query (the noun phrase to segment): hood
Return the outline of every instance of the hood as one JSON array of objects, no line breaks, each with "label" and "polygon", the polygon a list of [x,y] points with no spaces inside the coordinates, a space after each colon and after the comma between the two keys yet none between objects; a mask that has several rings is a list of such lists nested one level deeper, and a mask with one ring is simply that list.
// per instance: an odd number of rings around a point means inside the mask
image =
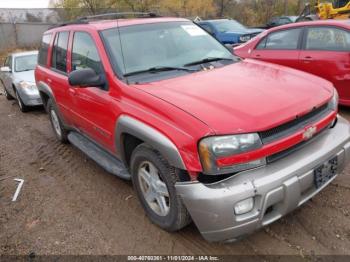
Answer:
[{"label": "hood", "polygon": [[228,66],[208,71],[204,71],[166,80],[134,86],[179,108],[208,125],[216,134],[228,134],[264,131],[293,119],[297,116],[304,114],[330,100],[333,94],[333,87],[331,83],[315,76],[281,66],[253,60],[248,59]]},{"label": "hood", "polygon": [[31,83],[35,83],[35,81],[34,70],[29,70],[31,71],[16,72],[14,73],[14,77],[16,82],[26,81]]}]

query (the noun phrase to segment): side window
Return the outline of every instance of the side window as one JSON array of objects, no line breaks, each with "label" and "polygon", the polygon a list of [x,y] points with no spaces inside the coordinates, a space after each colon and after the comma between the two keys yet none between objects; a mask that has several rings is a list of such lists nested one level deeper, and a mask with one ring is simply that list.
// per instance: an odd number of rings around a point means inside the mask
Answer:
[{"label": "side window", "polygon": [[10,63],[10,61],[11,57],[7,57],[5,60],[4,64],[5,68],[6,66],[9,67]]},{"label": "side window", "polygon": [[44,66],[46,66],[47,62],[48,52],[49,47],[52,35],[53,34],[45,34],[44,36],[43,34],[42,42],[39,51],[38,60],[38,64]]},{"label": "side window", "polygon": [[257,49],[262,50],[260,49],[265,49],[266,45],[267,37],[266,37],[260,41],[256,48]]},{"label": "side window", "polygon": [[56,35],[56,36],[53,48],[52,55],[52,68],[54,68],[60,71],[65,72],[67,71],[67,50],[68,46],[69,32],[61,32]]},{"label": "side window", "polygon": [[8,66],[12,71],[12,65],[13,63],[12,62],[13,58],[14,57],[10,56],[8,58]]},{"label": "side window", "polygon": [[201,27],[210,34],[214,34],[213,30],[212,29],[209,25],[205,24],[200,24],[200,28]]},{"label": "side window", "polygon": [[279,50],[294,50],[298,49],[298,45],[300,36],[302,29],[300,28],[295,28],[297,29],[292,29],[274,32],[268,35],[265,40],[259,43],[258,48],[258,49]]},{"label": "side window", "polygon": [[307,34],[305,46],[305,50],[315,50],[338,51],[350,51],[350,32],[343,30],[335,28],[329,27],[320,27],[316,28],[314,27],[308,29]]},{"label": "side window", "polygon": [[98,74],[103,74],[103,68],[96,46],[94,41],[88,33],[84,32],[75,32],[74,34],[72,54],[72,71],[86,68],[90,68],[94,70]]}]

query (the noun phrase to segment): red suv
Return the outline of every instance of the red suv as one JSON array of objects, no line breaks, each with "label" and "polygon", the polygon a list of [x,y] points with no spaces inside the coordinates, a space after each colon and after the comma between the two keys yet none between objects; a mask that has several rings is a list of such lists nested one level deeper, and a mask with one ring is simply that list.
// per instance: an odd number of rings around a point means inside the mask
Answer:
[{"label": "red suv", "polygon": [[174,231],[183,228],[193,220],[204,237],[210,241],[234,240],[274,221],[301,205],[325,187],[342,171],[350,156],[350,129],[348,123],[337,114],[338,95],[331,83],[320,78],[280,66],[248,59],[241,61],[210,35],[187,19],[148,17],[143,18],[94,21],[104,16],[83,18],[72,24],[63,25],[48,31],[44,34],[39,56],[39,64],[35,72],[37,85],[58,139],[73,144],[111,173],[125,179],[131,179],[140,201],[150,220],[165,230]]}]

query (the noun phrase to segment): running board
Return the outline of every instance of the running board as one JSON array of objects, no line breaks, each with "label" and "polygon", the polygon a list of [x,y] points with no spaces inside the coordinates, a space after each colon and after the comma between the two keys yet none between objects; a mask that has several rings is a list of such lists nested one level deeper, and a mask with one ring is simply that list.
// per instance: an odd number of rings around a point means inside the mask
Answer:
[{"label": "running board", "polygon": [[76,132],[69,132],[68,137],[69,142],[86,154],[90,158],[93,160],[103,168],[110,173],[119,177],[123,179],[130,180],[131,176],[126,168],[122,162],[114,157],[109,153],[85,137]]}]

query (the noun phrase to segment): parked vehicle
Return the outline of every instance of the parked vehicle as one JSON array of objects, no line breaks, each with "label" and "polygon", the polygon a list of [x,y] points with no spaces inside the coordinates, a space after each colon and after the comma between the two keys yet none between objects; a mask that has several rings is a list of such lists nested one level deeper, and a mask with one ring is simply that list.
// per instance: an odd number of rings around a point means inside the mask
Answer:
[{"label": "parked vehicle", "polygon": [[246,44],[234,49],[234,53],[243,58],[252,58],[295,68],[324,78],[332,82],[339,92],[341,105],[350,106],[350,80],[349,76],[350,64],[350,26],[349,22],[332,20],[324,21],[303,22],[284,26],[272,29],[259,36]]},{"label": "parked vehicle", "polygon": [[263,29],[255,28],[248,28],[238,22],[238,21],[230,19],[219,19],[217,20],[204,20],[196,22],[200,26],[210,34],[212,35],[222,43],[227,44],[235,45],[247,42],[254,37],[264,31]]},{"label": "parked vehicle", "polygon": [[6,59],[4,63],[3,67],[0,68],[0,80],[2,85],[3,85],[5,97],[9,100],[16,98],[18,104],[21,111],[24,112],[28,111],[31,106],[43,105],[37,88],[35,83],[34,72],[37,62],[38,51],[31,51],[29,52],[21,52],[10,54]]},{"label": "parked vehicle", "polygon": [[[152,222],[168,231],[180,230],[193,220],[204,237],[210,241],[234,240],[267,225],[300,206],[327,186],[343,169],[350,157],[350,127],[347,121],[337,115],[337,93],[331,83],[315,76],[280,66],[248,59],[243,61],[235,57],[221,44],[188,19],[172,18],[154,18],[93,21],[105,17],[100,15],[79,20],[76,24],[70,24],[51,29],[44,34],[35,76],[37,84],[57,138],[63,142],[69,141],[111,173],[125,179],[131,179],[143,208]],[[117,18],[122,14],[108,15]]]},{"label": "parked vehicle", "polygon": [[314,2],[314,7],[309,3],[306,4],[305,7],[299,16],[296,22],[305,21],[309,21],[322,19],[323,20],[333,19],[342,20],[348,20],[350,17],[350,0],[336,0],[322,1],[318,0]]},{"label": "parked vehicle", "polygon": [[275,17],[270,20],[266,25],[266,29],[269,29],[275,27],[292,23],[295,23],[298,18],[298,16],[281,16],[279,17]]}]

